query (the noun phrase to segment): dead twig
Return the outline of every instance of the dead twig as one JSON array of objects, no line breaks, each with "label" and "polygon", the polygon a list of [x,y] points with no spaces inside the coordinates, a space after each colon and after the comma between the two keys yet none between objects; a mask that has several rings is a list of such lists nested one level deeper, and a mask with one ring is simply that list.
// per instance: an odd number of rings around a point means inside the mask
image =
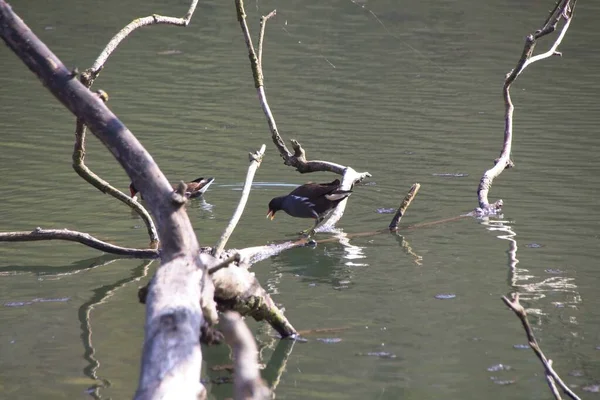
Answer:
[{"label": "dead twig", "polygon": [[260,375],[258,360],[258,350],[252,334],[238,313],[232,312],[226,312],[221,319],[222,331],[228,344],[232,347],[234,355],[234,368],[235,372],[234,379],[234,399],[254,400],[271,399],[271,392],[262,379]]},{"label": "dead twig", "polygon": [[51,240],[61,240],[77,242],[106,253],[137,258],[155,259],[159,257],[159,253],[158,249],[148,249],[128,248],[115,245],[98,239],[87,233],[63,229],[43,229],[38,227],[31,231],[10,232],[0,233],[0,242],[46,241]]},{"label": "dead twig", "polygon": [[[513,116],[514,108],[509,91],[511,85],[523,71],[526,67],[535,62],[552,56],[561,55],[557,50],[569,27],[573,17],[576,0],[560,0],[552,11],[541,29],[527,36],[522,54],[516,66],[506,77],[503,87],[503,95],[505,106],[505,126],[503,147],[499,158],[495,160],[495,166],[484,173],[481,179],[477,190],[479,205],[474,214],[478,216],[493,215],[499,213],[503,205],[502,199],[490,204],[488,200],[488,194],[494,179],[500,175],[504,169],[511,168],[514,164],[511,159],[511,153],[513,130]],[[565,20],[560,33],[549,50],[545,53],[533,56],[533,52],[538,39],[553,32],[561,20]]]},{"label": "dead twig", "polygon": [[527,317],[526,311],[519,301],[519,296],[517,292],[511,295],[512,300],[504,296],[502,298],[503,302],[515,313],[520,320],[526,333],[528,340],[530,346],[542,363],[544,367],[547,381],[556,399],[561,399],[555,384],[557,384],[571,399],[580,400],[580,399],[562,380],[552,367],[552,360],[547,359],[539,346]]},{"label": "dead twig", "polygon": [[242,215],[250,193],[253,180],[257,169],[259,168],[267,146],[263,144],[260,149],[256,152],[249,154],[250,164],[247,174],[241,197],[237,207],[228,225],[221,236],[213,251],[213,255],[217,258],[219,258],[229,238],[233,232]]}]

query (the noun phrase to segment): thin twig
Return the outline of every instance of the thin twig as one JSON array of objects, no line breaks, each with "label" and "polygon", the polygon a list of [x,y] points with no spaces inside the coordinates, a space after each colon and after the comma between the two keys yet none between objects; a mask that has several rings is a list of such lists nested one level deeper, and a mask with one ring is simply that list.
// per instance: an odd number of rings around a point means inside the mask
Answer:
[{"label": "thin twig", "polygon": [[552,389],[552,385],[555,383],[572,399],[577,400],[581,400],[562,380],[552,367],[552,362],[546,358],[546,357],[539,346],[527,317],[526,311],[519,301],[519,297],[518,293],[514,293],[511,300],[505,296],[502,297],[503,302],[517,315],[521,322],[526,333],[528,340],[530,346],[545,368],[545,373],[552,378],[546,380],[555,394],[556,388]]},{"label": "thin twig", "polygon": [[407,194],[403,200],[397,211],[389,225],[389,229],[392,233],[398,230],[398,226],[401,219],[410,205],[412,201],[418,192],[420,188],[420,183],[414,183]]},{"label": "thin twig", "polygon": [[101,70],[112,53],[127,36],[137,29],[146,26],[161,24],[165,24],[185,27],[189,25],[192,16],[197,6],[198,0],[192,0],[189,8],[186,14],[183,18],[172,17],[155,14],[145,17],[135,19],[117,33],[110,41],[95,61],[93,65],[88,71],[92,77],[92,83],[95,78],[96,79]]},{"label": "thin twig", "polygon": [[254,337],[238,313],[232,312],[226,312],[221,319],[222,331],[228,344],[232,347],[234,355],[235,370],[234,385],[234,399],[256,400],[267,399],[271,399],[271,393],[269,389],[261,378],[259,368],[257,356],[258,352]]},{"label": "thin twig", "polygon": [[[285,144],[279,132],[278,128],[267,100],[264,88],[264,78],[263,71],[260,59],[262,56],[262,42],[259,37],[259,56],[257,57],[247,23],[243,0],[235,0],[238,19],[243,33],[247,48],[255,85],[261,106],[266,117],[271,133],[273,142],[284,160],[284,164],[295,168],[299,173],[307,173],[321,171],[327,171],[335,173],[342,176],[347,168],[342,165],[330,162],[317,160],[307,161],[305,152],[300,143],[292,139],[291,141],[294,153],[289,150]],[[371,176],[367,171],[356,175],[359,181]],[[260,29],[264,29],[267,20],[265,16],[264,21]]]},{"label": "thin twig", "polygon": [[[506,77],[503,87],[503,95],[505,106],[505,126],[503,147],[499,158],[495,160],[495,166],[484,173],[480,181],[477,192],[479,204],[479,208],[475,210],[475,215],[479,216],[492,215],[499,213],[503,205],[502,199],[490,204],[488,200],[488,194],[494,179],[500,175],[507,168],[512,168],[514,164],[511,159],[511,153],[513,130],[513,117],[514,107],[510,94],[510,86],[524,70],[528,66],[534,62],[556,55],[561,55],[557,50],[569,27],[572,19],[576,0],[561,0],[552,11],[541,29],[527,36],[522,54],[516,66]],[[553,32],[556,26],[562,18],[565,22],[560,33],[549,50],[542,54],[533,57],[533,52],[538,39]]]},{"label": "thin twig", "polygon": [[233,232],[242,215],[251,190],[251,186],[256,172],[260,165],[266,149],[266,145],[263,144],[257,152],[249,154],[250,160],[251,161],[248,170],[240,201],[228,225],[221,236],[213,251],[213,255],[217,258],[219,258],[229,238]]},{"label": "thin twig", "polygon": [[87,246],[107,253],[138,258],[158,258],[160,252],[156,249],[149,249],[127,248],[108,243],[94,237],[87,233],[63,229],[43,229],[38,227],[32,231],[25,231],[0,233],[0,242],[46,241],[49,240],[61,240],[77,242]]},{"label": "thin twig", "polygon": [[268,20],[276,15],[276,10],[274,10],[265,16],[262,16],[260,20],[260,28],[258,46],[258,64],[262,70],[263,65],[262,62],[262,52],[263,48],[264,36],[266,25],[266,23]]}]

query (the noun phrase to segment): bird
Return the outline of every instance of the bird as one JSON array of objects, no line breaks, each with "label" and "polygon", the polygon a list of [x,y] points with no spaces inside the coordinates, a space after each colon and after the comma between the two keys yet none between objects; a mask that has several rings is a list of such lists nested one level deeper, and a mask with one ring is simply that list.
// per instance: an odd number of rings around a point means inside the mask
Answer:
[{"label": "bird", "polygon": [[[186,189],[185,196],[189,198],[194,198],[202,196],[204,194],[215,179],[214,177],[205,178],[201,177],[185,184],[187,185]],[[131,197],[135,197],[137,193],[139,193],[132,182],[129,186]],[[177,189],[177,185],[172,185],[174,191]]]},{"label": "bird", "polygon": [[315,225],[310,229],[301,233],[308,237],[313,235],[318,224],[331,214],[337,205],[351,194],[352,190],[342,190],[340,180],[336,179],[329,183],[309,183],[299,186],[287,195],[273,198],[269,203],[268,208],[267,218],[273,219],[277,211],[282,210],[292,217],[301,218],[311,218],[315,219]]}]

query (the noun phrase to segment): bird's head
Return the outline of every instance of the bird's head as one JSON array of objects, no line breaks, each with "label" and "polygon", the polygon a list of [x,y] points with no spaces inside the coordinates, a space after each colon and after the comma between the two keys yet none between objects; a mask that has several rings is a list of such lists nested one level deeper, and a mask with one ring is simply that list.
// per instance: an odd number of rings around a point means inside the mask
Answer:
[{"label": "bird's head", "polygon": [[277,197],[272,199],[269,203],[268,207],[269,209],[266,217],[272,220],[274,219],[275,215],[275,213],[283,208],[283,201],[285,196],[281,197]]}]

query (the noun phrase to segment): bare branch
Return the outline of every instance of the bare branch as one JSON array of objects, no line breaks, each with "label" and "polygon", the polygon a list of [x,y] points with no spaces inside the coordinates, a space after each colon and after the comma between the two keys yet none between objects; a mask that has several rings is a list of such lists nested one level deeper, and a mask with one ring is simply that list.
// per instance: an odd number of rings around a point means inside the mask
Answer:
[{"label": "bare branch", "polygon": [[[340,202],[339,202],[327,220],[326,220],[320,225],[314,228],[314,232],[329,232],[333,230],[336,224],[342,217],[346,207],[348,199],[347,197]],[[363,179],[355,170],[350,167],[345,167],[342,180],[340,187],[341,190],[350,191],[353,187],[354,183]]]},{"label": "bare branch", "polygon": [[182,18],[171,17],[154,14],[155,15],[135,19],[121,30],[113,37],[88,71],[90,74],[93,82],[97,77],[107,60],[113,52],[126,37],[136,29],[146,26],[158,24],[165,24],[186,27],[189,23],[198,3],[198,0],[192,0],[189,8],[185,16]]},{"label": "bare branch", "polygon": [[399,223],[401,219],[410,205],[412,201],[418,192],[420,188],[420,183],[414,183],[411,188],[403,200],[392,220],[389,225],[389,230],[393,232],[397,231]]},{"label": "bare branch", "polygon": [[[252,41],[246,20],[246,14],[244,8],[243,0],[236,0],[236,7],[238,19],[240,24],[249,53],[249,57],[255,85],[257,90],[260,103],[267,120],[272,135],[272,139],[280,154],[284,160],[284,164],[295,168],[299,173],[307,173],[321,171],[329,171],[342,176],[347,168],[339,164],[326,161],[307,161],[305,151],[297,141],[293,140],[291,141],[294,153],[290,152],[283,140],[280,134],[266,97],[264,86],[264,77],[260,59],[262,56],[262,41],[259,42],[259,57],[257,57]],[[367,171],[356,176],[361,180],[371,176]]]},{"label": "bare branch", "polygon": [[266,147],[264,143],[257,152],[249,154],[250,162],[240,201],[228,225],[221,236],[213,251],[213,255],[217,258],[219,258],[229,238],[233,232],[242,215],[250,193],[254,176],[262,161]]},{"label": "bare branch", "polygon": [[254,337],[238,313],[232,312],[226,312],[222,318],[222,330],[226,340],[233,350],[235,362],[234,393],[235,399],[254,400],[271,399],[271,392],[261,378],[258,363],[258,352]]},{"label": "bare branch", "polygon": [[[503,95],[505,106],[505,126],[503,147],[500,156],[495,162],[495,166],[484,173],[480,181],[477,193],[478,195],[479,207],[474,213],[479,216],[494,215],[501,210],[503,203],[500,199],[491,205],[488,200],[488,194],[494,179],[500,175],[507,168],[515,166],[510,158],[511,153],[513,130],[513,118],[514,106],[511,99],[509,90],[511,85],[526,67],[535,62],[556,55],[561,55],[556,50],[564,37],[572,19],[576,0],[560,0],[540,30],[531,35],[527,36],[522,54],[516,66],[507,76],[503,88]],[[565,22],[559,35],[548,52],[533,57],[533,52],[538,39],[554,31],[555,27],[562,18]]]},{"label": "bare branch", "polygon": [[77,242],[101,251],[112,254],[137,258],[159,258],[159,251],[156,249],[149,249],[127,248],[111,244],[98,239],[87,233],[63,229],[43,229],[38,227],[31,231],[25,231],[0,233],[0,242],[44,241],[51,240],[63,240]]},{"label": "bare branch", "polygon": [[560,396],[556,397],[557,392],[556,387],[553,387],[554,383],[557,383],[564,393],[568,395],[571,399],[580,400],[580,399],[562,380],[552,367],[552,361],[547,359],[539,346],[527,317],[527,314],[524,308],[520,303],[518,293],[512,294],[512,300],[511,300],[505,296],[502,297],[503,302],[515,313],[520,320],[526,333],[528,340],[530,346],[543,365],[546,373],[548,383],[556,398],[560,400]]}]

